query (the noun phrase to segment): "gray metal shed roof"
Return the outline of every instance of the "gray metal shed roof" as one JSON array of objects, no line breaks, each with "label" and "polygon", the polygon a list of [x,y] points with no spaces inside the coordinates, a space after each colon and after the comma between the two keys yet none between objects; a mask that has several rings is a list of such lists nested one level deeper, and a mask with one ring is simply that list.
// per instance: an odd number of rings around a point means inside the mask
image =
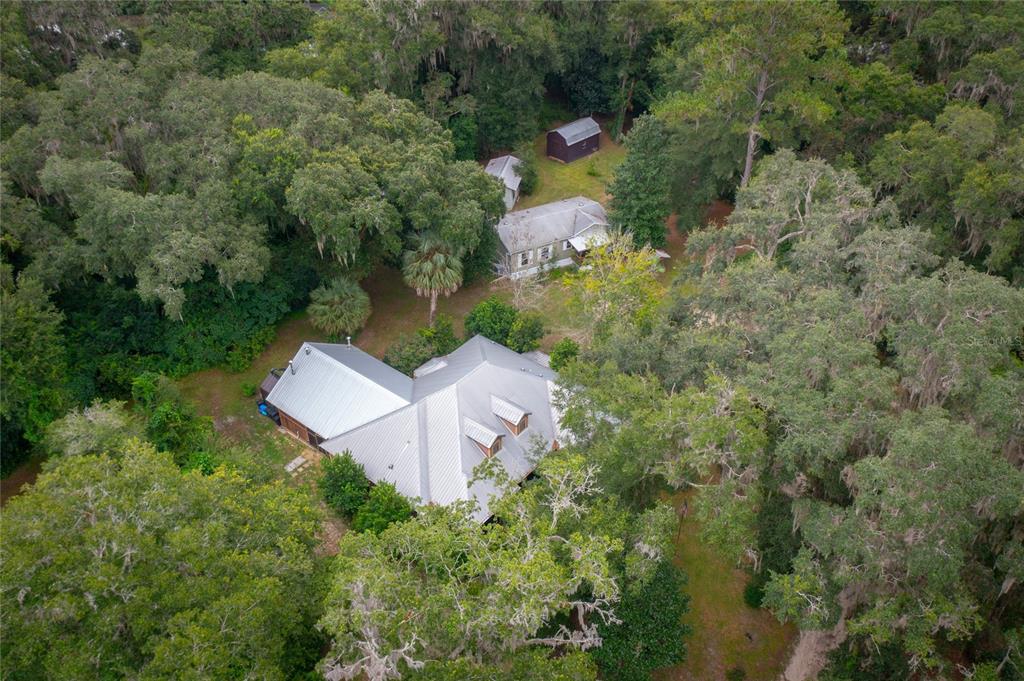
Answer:
[{"label": "gray metal shed roof", "polygon": [[286,369],[267,397],[267,401],[321,436],[327,438],[346,432],[409,404],[412,393],[412,380],[354,346],[313,343],[303,343],[291,362],[294,370]]},{"label": "gray metal shed roof", "polygon": [[563,240],[568,240],[595,224],[607,225],[607,217],[604,209],[597,201],[580,196],[570,198],[518,211],[507,213],[498,223],[496,227],[500,240],[509,253],[535,248]]},{"label": "gray metal shed roof", "polygon": [[485,167],[485,172],[502,180],[505,186],[511,190],[515,191],[520,187],[521,179],[516,169],[521,162],[517,157],[509,155],[504,155],[490,160]]},{"label": "gray metal shed roof", "polygon": [[600,133],[600,125],[590,116],[576,120],[552,131],[561,135],[568,145],[572,145]]}]

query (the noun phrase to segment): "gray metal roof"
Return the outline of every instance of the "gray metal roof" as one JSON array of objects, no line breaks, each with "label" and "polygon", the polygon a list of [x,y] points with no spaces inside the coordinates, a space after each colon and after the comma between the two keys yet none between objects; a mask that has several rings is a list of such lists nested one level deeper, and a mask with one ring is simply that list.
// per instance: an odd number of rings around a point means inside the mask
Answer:
[{"label": "gray metal roof", "polygon": [[267,397],[267,401],[321,436],[327,438],[346,432],[409,404],[412,393],[412,380],[371,356],[352,346],[315,343],[303,343],[291,362],[291,368],[285,370]]},{"label": "gray metal roof", "polygon": [[[446,364],[443,368],[418,377],[413,382],[413,402],[431,393],[449,386],[461,380],[469,373],[485,366],[508,369],[548,379],[554,379],[557,375],[548,368],[544,367],[512,350],[481,335],[476,335],[443,359]],[[490,403],[487,398],[484,403]]]},{"label": "gray metal roof", "polygon": [[504,155],[490,160],[485,167],[485,172],[500,179],[506,187],[514,191],[518,190],[521,182],[521,178],[516,169],[521,162],[519,158],[509,155]]},{"label": "gray metal roof", "polygon": [[572,145],[600,133],[600,126],[593,118],[588,116],[577,120],[562,126],[552,131],[561,135],[568,145]]},{"label": "gray metal roof", "polygon": [[[503,446],[495,455],[513,480],[523,479],[535,467],[531,455],[535,446],[549,448],[559,436],[558,417],[550,402],[556,376],[555,372],[503,346],[478,335],[444,358],[444,366],[413,380],[413,403],[322,443],[322,448],[333,454],[348,450],[360,462],[371,480],[392,482],[403,495],[420,498],[423,503],[447,504],[460,499],[475,499],[479,506],[475,519],[482,521],[490,517],[489,503],[499,492],[489,480],[479,480],[471,484],[474,469],[486,458],[475,442],[488,446],[500,434]],[[493,397],[531,414],[528,428],[517,437],[509,431],[493,408]]]},{"label": "gray metal roof", "polygon": [[507,213],[499,222],[496,227],[500,240],[510,254],[546,245],[563,240],[568,240],[595,224],[607,225],[607,217],[604,209],[599,202],[581,196],[570,198],[518,211]]},{"label": "gray metal roof", "polygon": [[409,377],[373,356],[350,344],[307,343],[312,347],[324,353],[331,358],[374,382],[378,385],[407,401],[411,399],[413,382]]}]

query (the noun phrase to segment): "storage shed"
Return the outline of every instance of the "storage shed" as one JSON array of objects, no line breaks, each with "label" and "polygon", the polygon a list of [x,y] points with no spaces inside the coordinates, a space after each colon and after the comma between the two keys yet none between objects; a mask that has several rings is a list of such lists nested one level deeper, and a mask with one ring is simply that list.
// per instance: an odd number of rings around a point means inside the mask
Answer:
[{"label": "storage shed", "polygon": [[505,185],[505,202],[506,210],[511,210],[519,197],[519,190],[521,179],[517,169],[521,162],[516,156],[505,155],[490,160],[486,166],[485,170],[488,174],[497,178]]},{"label": "storage shed", "polygon": [[547,133],[547,155],[551,158],[568,163],[593,153],[599,149],[600,127],[592,117],[585,117],[577,120]]}]

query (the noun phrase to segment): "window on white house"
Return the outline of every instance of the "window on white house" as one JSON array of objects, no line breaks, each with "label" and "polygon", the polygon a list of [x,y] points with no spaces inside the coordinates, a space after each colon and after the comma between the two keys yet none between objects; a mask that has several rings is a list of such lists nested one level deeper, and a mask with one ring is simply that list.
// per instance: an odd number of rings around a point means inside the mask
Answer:
[{"label": "window on white house", "polygon": [[549,245],[541,247],[539,254],[539,260],[544,261],[549,260],[551,256],[551,246]]},{"label": "window on white house", "polygon": [[519,254],[519,261],[520,267],[524,267],[530,264],[532,260],[532,250],[530,251],[524,251]]}]

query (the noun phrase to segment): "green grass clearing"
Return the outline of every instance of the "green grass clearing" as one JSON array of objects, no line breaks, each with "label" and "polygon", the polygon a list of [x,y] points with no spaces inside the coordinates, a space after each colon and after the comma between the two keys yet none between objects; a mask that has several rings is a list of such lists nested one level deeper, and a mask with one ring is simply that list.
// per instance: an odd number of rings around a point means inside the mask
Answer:
[{"label": "green grass clearing", "polygon": [[[681,521],[677,536],[675,561],[689,574],[688,591],[691,597],[690,610],[685,619],[693,630],[688,642],[687,659],[683,664],[661,670],[655,675],[656,681],[724,681],[729,670],[738,667],[745,671],[747,681],[775,681],[783,671],[798,630],[792,625],[782,625],[766,610],[748,608],[743,599],[743,590],[749,578],[747,574],[722,557],[715,549],[699,540],[700,524],[691,513]],[[691,494],[676,494],[672,501],[678,508]]]},{"label": "green grass clearing", "polygon": [[581,195],[606,204],[608,197],[607,186],[611,181],[614,169],[625,157],[626,151],[622,145],[615,142],[602,130],[599,150],[592,155],[567,164],[546,157],[546,132],[535,139],[533,147],[537,157],[538,177],[537,187],[533,195],[521,196],[513,210],[519,210],[563,199]]}]

